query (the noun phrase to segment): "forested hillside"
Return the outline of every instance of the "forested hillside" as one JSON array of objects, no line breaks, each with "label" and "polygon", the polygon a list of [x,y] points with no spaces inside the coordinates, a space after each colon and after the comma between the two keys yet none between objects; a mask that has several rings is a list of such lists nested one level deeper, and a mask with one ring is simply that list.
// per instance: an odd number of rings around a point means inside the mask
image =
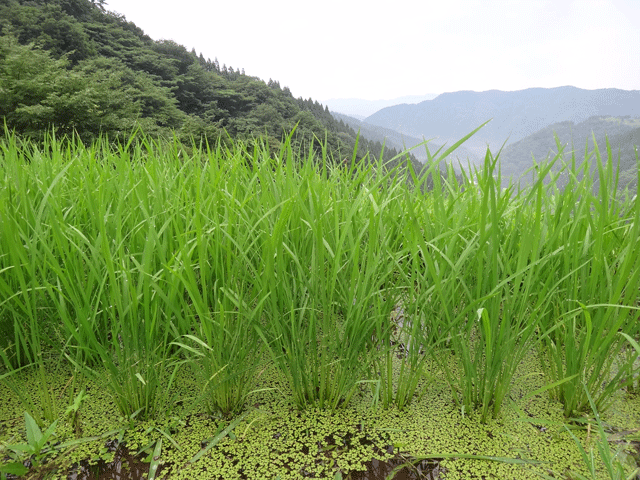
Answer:
[{"label": "forested hillside", "polygon": [[638,145],[640,145],[640,126],[630,131],[616,135],[611,139],[611,143],[619,148],[614,150],[614,158],[620,158],[620,168],[619,185],[623,187],[628,186],[631,192],[637,192],[638,182]]},{"label": "forested hillside", "polygon": [[[269,142],[272,149],[277,149],[284,135],[294,129],[293,144],[301,148],[312,146],[320,153],[325,142],[330,157],[337,161],[352,157],[358,132],[335,120],[326,108],[311,99],[294,98],[290,90],[274,80],[265,81],[245,74],[243,70],[219,63],[169,40],[155,41],[123,16],[107,11],[103,0],[3,0],[0,4],[0,114],[9,129],[36,139],[42,138],[46,131],[53,128],[60,134],[76,134],[87,141],[104,134],[114,141],[126,138],[138,127],[152,136],[176,136],[185,141],[215,140],[229,138],[251,142],[259,137]],[[362,159],[369,151],[377,157],[382,147],[361,138],[357,144],[357,159]],[[397,153],[387,149],[383,156],[388,160]]]},{"label": "forested hillside", "polygon": [[[614,161],[619,164],[621,189],[628,186],[634,191],[637,183],[637,162],[634,145],[640,144],[640,118],[595,116],[579,123],[569,121],[554,123],[504,148],[500,155],[501,169],[504,183],[510,178],[516,181],[533,166],[533,159],[539,163],[555,157],[559,150],[558,143],[561,147],[565,162],[571,162],[573,151],[579,166],[585,157],[585,151],[594,152],[594,138],[602,155],[606,158],[606,144],[608,140],[611,147]],[[595,158],[592,152],[590,159],[590,168],[597,182],[598,175]],[[568,182],[567,174],[561,174],[556,183],[561,188]],[[558,160],[551,171],[558,172],[563,168],[562,162]],[[523,176],[525,184],[531,175]]]}]

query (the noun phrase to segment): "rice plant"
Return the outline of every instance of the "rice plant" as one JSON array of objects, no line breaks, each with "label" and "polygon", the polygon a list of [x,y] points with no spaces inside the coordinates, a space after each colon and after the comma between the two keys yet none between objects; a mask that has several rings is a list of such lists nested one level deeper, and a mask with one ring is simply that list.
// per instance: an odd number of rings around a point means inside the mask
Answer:
[{"label": "rice plant", "polygon": [[[275,154],[266,144],[219,143],[210,146],[188,145],[138,136],[116,147],[103,140],[87,146],[74,139],[60,141],[52,137],[41,147],[6,134],[0,145],[0,356],[5,381],[32,365],[46,377],[47,360],[68,362],[107,385],[123,415],[153,418],[171,411],[174,376],[189,362],[202,388],[200,399],[211,414],[235,415],[245,408],[249,394],[258,387],[263,362],[273,362],[291,390],[291,402],[300,408],[317,407],[332,410],[348,404],[364,385],[375,385],[374,402],[403,409],[429,385],[426,360],[437,364],[461,413],[477,415],[482,422],[499,415],[521,359],[533,349],[538,351],[554,396],[563,403],[568,417],[591,408],[583,383],[600,411],[616,391],[637,379],[636,357],[623,350],[625,336],[637,340],[640,273],[640,210],[636,199],[619,194],[610,146],[603,159],[597,149],[584,155],[600,172],[596,188],[589,168],[572,158],[565,166],[563,154],[532,168],[533,183],[527,190],[501,186],[499,156],[488,151],[483,165],[440,174],[439,162],[465,140],[436,155],[423,173],[403,165],[392,169],[369,158],[342,169],[327,156],[327,149],[294,151],[289,139]],[[562,192],[555,185],[559,173],[571,178]],[[53,420],[55,407],[51,403],[47,417]]]},{"label": "rice plant", "polygon": [[[563,403],[566,417],[575,416],[590,409],[589,392],[598,411],[606,410],[611,394],[633,379],[633,359],[627,359],[627,368],[618,368],[624,342],[619,332],[633,336],[637,335],[640,312],[636,309],[640,276],[640,253],[637,240],[640,234],[640,212],[636,198],[626,203],[620,202],[616,188],[617,178],[613,169],[614,158],[608,144],[606,164],[599,153],[598,145],[594,143],[595,162],[600,173],[597,193],[592,190],[593,179],[585,161],[582,167],[577,168],[574,152],[571,164],[565,166],[571,181],[563,192],[554,191],[555,201],[553,209],[549,209],[545,248],[555,253],[549,277],[553,276],[557,292],[552,301],[552,307],[544,317],[541,350],[542,363],[552,382],[567,379],[552,390],[552,394]],[[585,160],[592,155],[585,152]]]},{"label": "rice plant", "polygon": [[[261,274],[255,255],[256,229],[261,225],[252,217],[255,201],[254,192],[250,186],[255,183],[255,175],[248,171],[241,158],[227,165],[233,173],[230,177],[221,166],[210,165],[202,170],[211,186],[204,191],[199,191],[207,184],[203,181],[198,182],[195,208],[190,213],[186,230],[190,234],[184,236],[171,268],[185,292],[180,302],[180,309],[188,319],[189,331],[178,344],[190,354],[195,373],[203,386],[203,397],[209,411],[229,415],[241,410],[257,374],[256,369],[261,361],[262,346],[257,331],[262,315],[262,308],[265,298],[258,286],[257,279]],[[247,185],[237,181],[244,177],[250,181]]]},{"label": "rice plant", "polygon": [[261,177],[261,194],[278,200],[260,203],[267,206],[260,218],[264,235],[262,243],[263,287],[268,296],[265,305],[266,325],[259,330],[274,360],[289,382],[297,405],[303,407],[312,405],[332,409],[346,404],[355,392],[359,381],[366,380],[373,358],[380,352],[376,347],[386,335],[393,303],[388,282],[395,268],[392,249],[388,248],[393,239],[386,221],[390,214],[388,203],[392,202],[398,184],[390,181],[388,176],[372,177],[371,168],[355,171],[356,180],[349,182],[344,173],[334,168],[326,181],[315,174],[311,155],[298,172],[293,168],[291,160],[277,167],[274,173],[264,172],[277,181]]}]

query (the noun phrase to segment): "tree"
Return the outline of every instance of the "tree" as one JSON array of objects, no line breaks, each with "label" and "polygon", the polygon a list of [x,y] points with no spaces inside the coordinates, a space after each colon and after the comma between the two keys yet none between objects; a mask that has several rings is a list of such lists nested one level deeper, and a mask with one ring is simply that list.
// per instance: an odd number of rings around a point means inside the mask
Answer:
[{"label": "tree", "polygon": [[54,4],[46,4],[40,7],[28,4],[24,5],[13,3],[0,8],[0,18],[4,18],[3,32],[17,37],[18,41],[23,44],[33,43],[52,53],[56,58],[66,54],[73,64],[96,53],[95,46],[78,21],[63,9],[64,5]]},{"label": "tree", "polygon": [[154,85],[150,78],[143,74],[137,74],[123,65],[118,60],[98,57],[84,61],[71,70],[67,69],[69,62],[66,58],[55,59],[47,52],[32,45],[20,45],[13,36],[0,37],[0,112],[10,128],[32,137],[39,138],[48,128],[55,128],[62,133],[76,132],[85,137],[92,137],[102,133],[110,133],[117,136],[130,130],[137,124],[143,125],[148,132],[152,133],[163,127],[178,127],[183,117],[166,89]]},{"label": "tree", "polygon": [[10,127],[22,132],[32,132],[42,129],[49,123],[48,118],[52,113],[52,108],[42,104],[55,90],[53,80],[58,78],[68,63],[66,59],[55,60],[51,58],[50,54],[31,45],[23,46],[18,43],[16,38],[10,35],[0,36],[0,113]]}]

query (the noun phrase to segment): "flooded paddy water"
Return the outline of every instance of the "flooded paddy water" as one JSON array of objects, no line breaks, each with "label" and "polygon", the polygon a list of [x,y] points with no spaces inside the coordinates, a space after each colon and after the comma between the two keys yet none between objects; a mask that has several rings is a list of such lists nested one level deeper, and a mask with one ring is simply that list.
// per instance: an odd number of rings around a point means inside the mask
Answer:
[{"label": "flooded paddy water", "polygon": [[[347,407],[331,412],[318,409],[298,410],[291,403],[286,384],[274,368],[267,368],[258,392],[250,394],[245,418],[207,450],[209,444],[233,419],[211,417],[192,401],[198,389],[187,368],[181,375],[167,417],[141,422],[122,418],[106,390],[94,382],[85,380],[77,384],[87,391],[75,421],[63,415],[49,443],[51,448],[25,478],[52,478],[79,480],[135,480],[149,477],[149,469],[158,441],[162,439],[162,448],[154,460],[158,467],[154,478],[177,479],[304,479],[309,478],[365,480],[508,478],[513,479],[533,479],[543,475],[557,475],[550,478],[565,478],[569,471],[586,473],[580,452],[565,426],[561,405],[544,393],[521,401],[523,394],[543,385],[536,357],[532,354],[523,363],[513,384],[509,402],[498,419],[483,424],[454,406],[447,386],[439,380],[437,368],[429,362],[425,363],[426,379],[422,398],[401,411],[394,408],[384,409],[374,402],[371,389],[365,385]],[[610,409],[602,415],[613,448],[618,448],[629,468],[640,462],[637,439],[640,428],[640,398],[620,391]],[[7,400],[0,410],[0,453],[6,463],[11,455],[7,445],[25,440],[24,407],[5,383],[0,394]],[[64,413],[66,402],[74,395],[68,391],[72,372],[59,368],[51,371],[48,377],[60,413]],[[596,432],[574,425],[569,427],[587,448],[596,448]],[[35,398],[41,392],[26,373],[22,387]],[[75,445],[60,449],[55,446],[78,439]],[[469,458],[475,455],[494,459]]]}]

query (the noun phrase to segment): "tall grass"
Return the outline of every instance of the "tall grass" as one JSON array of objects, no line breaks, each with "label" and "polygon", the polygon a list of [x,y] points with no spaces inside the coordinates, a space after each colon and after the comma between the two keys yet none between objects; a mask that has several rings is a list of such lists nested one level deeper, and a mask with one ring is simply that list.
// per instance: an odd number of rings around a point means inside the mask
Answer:
[{"label": "tall grass", "polygon": [[6,134],[0,146],[0,310],[2,376],[34,364],[45,377],[48,358],[69,362],[88,375],[104,380],[123,414],[150,418],[171,411],[174,375],[188,363],[202,388],[200,399],[211,413],[236,414],[242,410],[266,362],[273,362],[289,385],[295,406],[334,409],[346,405],[365,385],[374,385],[374,402],[402,409],[429,384],[424,367],[428,357],[438,364],[462,413],[476,413],[482,422],[498,415],[521,359],[533,349],[538,350],[554,396],[564,403],[567,417],[591,407],[582,383],[600,411],[614,392],[638,376],[634,355],[622,355],[625,337],[638,338],[638,311],[640,210],[636,200],[619,195],[610,146],[604,159],[596,148],[587,158],[596,162],[600,179],[596,189],[587,167],[579,167],[574,155],[563,168],[571,179],[568,188],[557,190],[551,168],[563,155],[533,168],[534,180],[527,190],[502,189],[498,157],[488,152],[483,164],[456,175],[452,168],[442,174],[436,165],[462,141],[433,159],[427,172],[414,172],[409,163],[390,170],[377,161],[352,162],[350,169],[336,166],[326,153],[294,151],[287,140],[275,155],[267,145],[219,144],[212,147],[153,141],[142,136],[114,149],[105,140],[89,145],[52,138],[40,147]]},{"label": "tall grass", "polygon": [[[295,403],[301,407],[313,405],[331,409],[346,404],[356,391],[359,382],[367,379],[370,370],[390,327],[389,317],[394,305],[391,278],[395,268],[394,249],[397,227],[391,219],[394,210],[387,205],[394,202],[399,183],[392,182],[388,176],[373,174],[371,165],[367,170],[357,168],[348,173],[328,166],[328,180],[315,174],[312,161],[307,161],[300,171],[295,171],[290,153],[286,161],[273,172],[263,170],[261,177],[262,194],[275,200],[263,203],[260,219],[263,223],[262,262],[264,269],[261,279],[264,291],[269,292],[265,307],[265,326],[259,330],[276,363],[287,379],[292,389]],[[329,159],[322,157],[321,162],[326,166]]]},{"label": "tall grass", "polygon": [[[435,177],[434,190],[426,194],[421,201],[407,201],[410,221],[405,242],[412,248],[411,278],[415,283],[414,302],[411,318],[424,318],[433,357],[440,364],[446,380],[451,386],[454,399],[463,412],[477,411],[482,422],[498,415],[520,361],[529,351],[538,326],[538,319],[546,310],[554,291],[545,274],[549,259],[541,254],[541,234],[544,212],[541,180],[529,193],[515,196],[510,188],[502,189],[496,158],[488,152],[483,166],[460,180],[450,173],[445,181]],[[449,351],[454,354],[455,361],[451,363]]]},{"label": "tall grass", "polygon": [[262,233],[256,218],[261,203],[256,193],[259,179],[258,172],[246,168],[244,151],[240,149],[223,157],[220,152],[209,152],[204,163],[195,167],[191,193],[193,201],[186,219],[178,250],[172,263],[172,272],[185,288],[185,294],[179,299],[174,299],[187,319],[188,331],[178,344],[190,355],[195,374],[204,387],[202,392],[205,403],[209,411],[227,415],[240,412],[255,380],[256,369],[262,360],[261,355],[262,347],[257,332],[262,316],[262,308],[268,294],[261,289],[259,279],[262,274],[257,241]]},{"label": "tall grass", "polygon": [[598,192],[593,192],[591,175],[586,160],[580,169],[576,167],[575,152],[571,157],[571,163],[563,166],[569,172],[570,183],[562,193],[551,184],[548,190],[554,200],[554,209],[548,213],[549,224],[545,248],[549,251],[559,252],[553,258],[553,272],[559,294],[552,300],[552,309],[542,319],[543,329],[549,333],[543,336],[541,347],[543,365],[552,381],[568,379],[552,390],[554,396],[563,403],[566,417],[574,416],[590,408],[589,393],[598,411],[605,410],[613,392],[633,381],[633,358],[627,358],[627,370],[620,365],[624,339],[619,332],[635,337],[638,333],[638,288],[640,277],[640,247],[637,240],[640,233],[640,210],[635,197],[627,204],[620,201],[611,148],[607,142],[607,160],[604,161],[594,140],[594,152],[584,154],[587,159],[594,155],[600,178]]}]

